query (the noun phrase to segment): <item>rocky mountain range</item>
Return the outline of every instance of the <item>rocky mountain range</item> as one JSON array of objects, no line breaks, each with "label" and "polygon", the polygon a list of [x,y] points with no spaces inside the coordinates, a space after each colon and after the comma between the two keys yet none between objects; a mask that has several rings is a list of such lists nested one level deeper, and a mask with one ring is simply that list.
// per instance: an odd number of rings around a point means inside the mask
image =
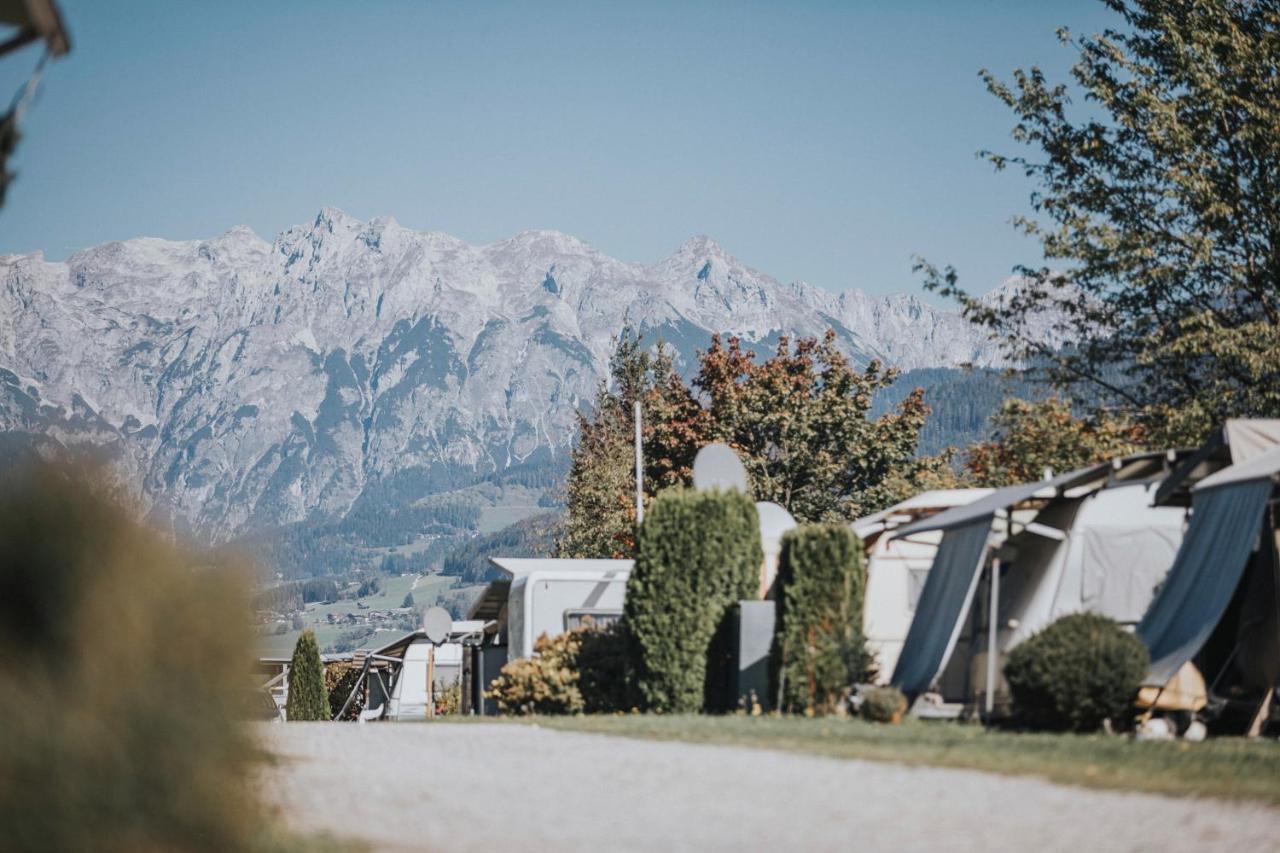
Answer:
[{"label": "rocky mountain range", "polygon": [[875,357],[905,369],[1001,363],[998,348],[961,318],[910,295],[873,296],[854,290],[838,294],[801,282],[785,284],[740,263],[707,237],[695,237],[656,264],[625,264],[562,232],[530,231],[480,247],[442,233],[413,231],[386,217],[364,222],[327,208],[312,221],[266,241],[241,226],[211,240],[174,241],[146,238],[102,244],[53,263],[39,254],[0,256],[0,429],[8,446],[25,441],[100,448],[154,519],[210,542],[318,519],[341,519],[366,506],[407,506],[501,472],[563,463],[574,436],[575,411],[588,406],[623,324],[669,341],[688,362],[714,331],[733,333],[770,350],[780,334],[818,335],[834,327],[844,350],[859,363]]}]

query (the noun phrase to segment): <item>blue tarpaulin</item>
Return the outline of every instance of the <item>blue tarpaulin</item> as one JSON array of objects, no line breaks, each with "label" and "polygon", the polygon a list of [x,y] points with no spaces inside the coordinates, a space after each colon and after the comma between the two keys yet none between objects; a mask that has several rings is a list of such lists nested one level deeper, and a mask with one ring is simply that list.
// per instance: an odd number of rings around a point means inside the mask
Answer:
[{"label": "blue tarpaulin", "polygon": [[1258,537],[1266,505],[1274,485],[1268,478],[1229,481],[1211,488],[1199,488],[1193,491],[1193,510],[1190,525],[1170,571],[1136,630],[1150,651],[1152,663],[1143,684],[1159,688],[1168,683],[1178,670],[1198,653],[1222,617],[1240,581]]},{"label": "blue tarpaulin", "polygon": [[891,682],[907,693],[913,695],[926,691],[938,675],[959,630],[962,616],[973,593],[985,553],[994,513],[989,513],[964,525],[946,529],[922,592]]}]

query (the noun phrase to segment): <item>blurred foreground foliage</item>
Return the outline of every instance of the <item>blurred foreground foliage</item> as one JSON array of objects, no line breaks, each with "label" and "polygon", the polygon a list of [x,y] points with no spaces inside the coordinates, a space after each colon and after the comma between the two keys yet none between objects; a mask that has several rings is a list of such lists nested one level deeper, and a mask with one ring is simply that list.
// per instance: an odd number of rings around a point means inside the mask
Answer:
[{"label": "blurred foreground foliage", "polygon": [[0,689],[6,697],[5,734],[0,740],[0,817],[6,850],[220,850],[276,849],[249,779],[260,758],[244,720],[253,696],[247,663],[251,660],[245,576],[233,566],[194,560],[135,523],[124,510],[96,496],[85,470],[41,462],[7,475],[0,489]]}]

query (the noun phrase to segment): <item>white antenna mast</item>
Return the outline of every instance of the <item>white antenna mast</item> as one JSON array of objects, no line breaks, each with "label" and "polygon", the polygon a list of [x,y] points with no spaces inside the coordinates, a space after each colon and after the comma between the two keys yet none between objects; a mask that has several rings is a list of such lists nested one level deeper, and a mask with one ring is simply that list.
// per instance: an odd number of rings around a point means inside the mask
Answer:
[{"label": "white antenna mast", "polygon": [[633,417],[635,430],[634,437],[635,462],[636,500],[636,516],[637,524],[642,523],[644,514],[643,493],[643,456],[642,433],[642,406],[639,400],[634,402]]}]

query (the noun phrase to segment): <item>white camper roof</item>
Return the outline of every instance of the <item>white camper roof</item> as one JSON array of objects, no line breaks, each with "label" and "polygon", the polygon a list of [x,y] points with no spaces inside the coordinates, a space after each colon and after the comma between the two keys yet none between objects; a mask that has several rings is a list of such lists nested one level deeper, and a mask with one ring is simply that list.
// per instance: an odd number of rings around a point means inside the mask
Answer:
[{"label": "white camper roof", "polygon": [[538,572],[576,572],[589,573],[630,572],[634,565],[634,559],[580,559],[491,557],[490,561],[499,569],[514,579]]},{"label": "white camper roof", "polygon": [[903,516],[902,521],[911,520],[922,512],[929,510],[943,510],[965,505],[990,495],[994,490],[990,488],[965,488],[926,491],[874,514],[853,521],[850,526],[860,535],[878,532],[882,525],[886,526],[894,516]]},{"label": "white camper roof", "polygon": [[1013,510],[1030,502],[1043,502],[1059,497],[1078,498],[1109,486],[1154,481],[1168,476],[1170,466],[1176,463],[1184,454],[1178,451],[1164,451],[1133,454],[1088,466],[1041,481],[1012,485],[995,490],[983,498],[945,511],[898,529],[891,535],[898,537],[929,531],[959,528],[996,514]]},{"label": "white camper roof", "polygon": [[1089,483],[1104,482],[1110,470],[1110,463],[1102,463],[1060,475],[1048,480],[1012,485],[995,490],[985,497],[967,504],[947,510],[899,529],[892,534],[896,538],[926,531],[956,529],[984,519],[994,518],[995,513],[1010,510],[1030,500],[1046,500],[1056,497],[1067,489]]}]

